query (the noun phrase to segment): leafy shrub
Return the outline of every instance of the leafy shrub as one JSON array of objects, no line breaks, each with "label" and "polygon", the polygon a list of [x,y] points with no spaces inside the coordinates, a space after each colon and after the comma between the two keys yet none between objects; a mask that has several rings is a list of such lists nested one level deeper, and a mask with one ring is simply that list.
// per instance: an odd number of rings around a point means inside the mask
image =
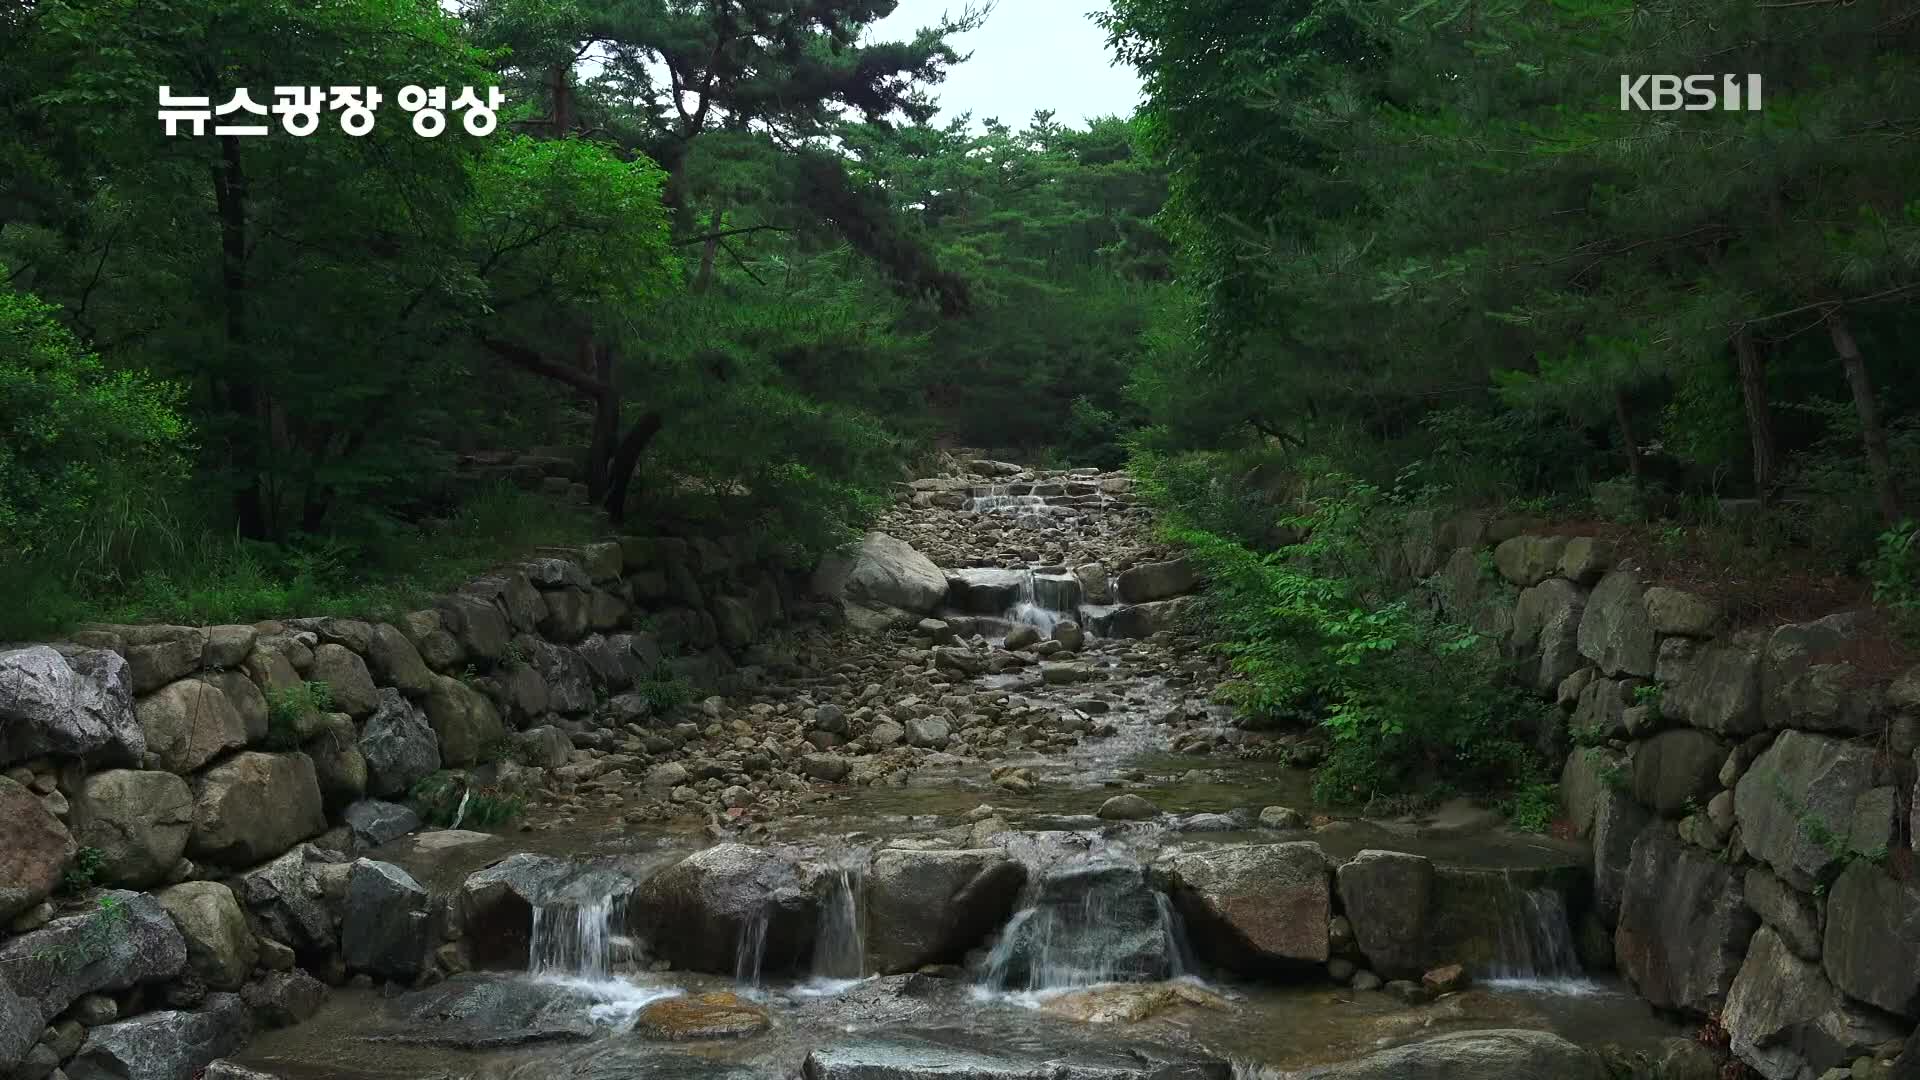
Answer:
[{"label": "leafy shrub", "polygon": [[1872,580],[1874,600],[1886,608],[1903,634],[1910,638],[1920,638],[1920,525],[1909,519],[1879,535],[1876,554],[1864,563],[1862,570]]},{"label": "leafy shrub", "polygon": [[1501,802],[1500,809],[1508,818],[1514,828],[1529,832],[1545,832],[1551,824],[1558,812],[1558,785],[1550,782],[1534,782],[1517,787],[1510,796]]},{"label": "leafy shrub", "polygon": [[423,820],[432,825],[450,828],[456,821],[463,827],[486,828],[513,820],[524,812],[525,800],[491,787],[472,786],[465,777],[442,770],[423,778],[409,791],[409,801]]},{"label": "leafy shrub", "polygon": [[307,681],[295,686],[268,690],[266,696],[268,707],[268,733],[263,743],[267,749],[277,752],[288,752],[298,748],[300,741],[299,732],[306,717],[312,714],[330,711],[332,707],[330,689],[324,681]]},{"label": "leafy shrub", "polygon": [[663,715],[693,700],[693,690],[685,681],[680,679],[667,664],[662,663],[656,667],[653,677],[636,685],[634,692],[648,702],[654,715]]},{"label": "leafy shrub", "polygon": [[94,884],[100,871],[105,867],[105,852],[94,846],[83,846],[77,850],[73,860],[63,872],[60,890],[68,894],[83,892]]}]

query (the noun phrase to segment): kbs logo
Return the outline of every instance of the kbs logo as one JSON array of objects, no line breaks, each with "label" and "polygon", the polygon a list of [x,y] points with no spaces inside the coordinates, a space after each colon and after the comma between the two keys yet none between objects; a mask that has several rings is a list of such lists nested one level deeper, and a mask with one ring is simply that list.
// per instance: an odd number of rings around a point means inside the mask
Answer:
[{"label": "kbs logo", "polygon": [[1625,111],[1708,111],[1719,109],[1730,111],[1759,111],[1762,106],[1762,78],[1760,74],[1727,75],[1648,75],[1620,77],[1620,109]]}]

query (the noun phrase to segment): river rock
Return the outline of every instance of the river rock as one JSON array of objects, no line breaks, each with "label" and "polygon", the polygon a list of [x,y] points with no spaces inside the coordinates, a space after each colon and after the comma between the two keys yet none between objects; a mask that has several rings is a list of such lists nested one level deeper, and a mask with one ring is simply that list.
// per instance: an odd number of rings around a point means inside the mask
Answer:
[{"label": "river rock", "polygon": [[81,1051],[66,1068],[70,1080],[193,1080],[207,1064],[240,1048],[251,1035],[251,1020],[243,1003],[235,994],[210,994],[200,1009],[158,1011],[90,1030]]},{"label": "river rock", "polygon": [[577,650],[544,641],[531,635],[521,635],[515,639],[529,659],[531,665],[547,688],[547,707],[553,711],[565,714],[586,714],[595,706],[594,678],[592,668]]},{"label": "river rock", "polygon": [[1234,1073],[1228,1062],[1156,1045],[1050,1046],[1032,1051],[979,1045],[979,1041],[962,1034],[934,1031],[904,1031],[856,1038],[809,1053],[802,1067],[803,1080],[1075,1080],[1230,1080]]},{"label": "river rock", "polygon": [[1097,816],[1104,820],[1133,821],[1147,820],[1157,817],[1161,812],[1157,806],[1145,798],[1135,794],[1124,794],[1111,797],[1102,804],[1097,812]]},{"label": "river rock", "polygon": [[441,759],[438,740],[424,713],[402,696],[398,690],[389,688],[380,691],[378,707],[367,722],[358,744],[368,770],[367,793],[377,797],[403,796],[418,781],[441,768]]},{"label": "river rock", "polygon": [[346,904],[341,925],[341,950],[343,962],[351,970],[402,980],[418,975],[427,952],[428,892],[404,870],[389,863],[362,858],[353,863],[348,879]]},{"label": "river rock", "polygon": [[918,616],[932,613],[948,593],[947,577],[935,564],[907,543],[880,531],[868,532],[857,549],[849,553],[836,553],[823,560],[812,581],[815,594],[875,610],[898,609]]},{"label": "river rock", "polygon": [[1116,582],[1119,601],[1128,604],[1137,604],[1166,599],[1190,592],[1196,583],[1196,576],[1189,562],[1183,558],[1159,562],[1142,563],[1123,572]]},{"label": "river rock", "polygon": [[1373,1053],[1351,1061],[1287,1072],[1268,1073],[1270,1080],[1499,1080],[1606,1080],[1608,1073],[1598,1055],[1545,1031],[1496,1029],[1449,1034]]},{"label": "river rock", "polygon": [[196,670],[201,666],[207,642],[205,630],[185,626],[143,625],[125,628],[123,638],[133,694],[146,694]]},{"label": "river rock", "polygon": [[314,660],[308,678],[325,684],[334,707],[358,719],[370,715],[379,704],[377,690],[365,662],[354,652],[339,644],[322,644],[314,650]]},{"label": "river rock", "polygon": [[1025,588],[1029,574],[1025,570],[985,568],[955,570],[948,578],[949,589],[948,602],[956,610],[981,615],[1001,615],[1013,607]]},{"label": "river rock", "polygon": [[1577,634],[1578,651],[1610,675],[1624,674],[1644,677],[1653,675],[1657,637],[1644,605],[1644,590],[1638,577],[1631,572],[1615,570],[1603,576],[1587,599]]},{"label": "river rock", "polygon": [[548,899],[557,883],[566,878],[573,868],[563,859],[531,853],[518,853],[467,877],[454,897],[451,915],[473,948],[475,962],[483,967],[525,970],[528,966],[531,929],[534,908]]},{"label": "river rock", "polygon": [[815,903],[802,887],[795,866],[770,851],[736,843],[723,843],[696,853],[644,882],[628,907],[630,923],[676,968],[730,974],[736,970],[736,953],[743,931],[765,918],[763,969],[770,973],[792,969],[807,957],[815,924]]},{"label": "river rock", "polygon": [[444,676],[436,676],[424,702],[424,711],[433,731],[438,738],[442,763],[448,767],[469,765],[479,761],[485,748],[504,736],[504,728],[494,706],[480,693],[459,680]]},{"label": "river rock", "polygon": [[1329,957],[1328,928],[1331,912],[1328,860],[1318,843],[1299,841],[1279,844],[1237,846],[1175,855],[1167,864],[1172,894],[1202,952],[1235,969],[1254,969],[1279,963],[1324,964]]},{"label": "river rock", "polygon": [[1373,970],[1386,978],[1408,978],[1421,974],[1426,957],[1426,919],[1434,878],[1432,861],[1420,856],[1391,851],[1363,850],[1352,860],[1340,866],[1336,875],[1341,902],[1359,947]]},{"label": "river rock", "polygon": [[929,749],[940,749],[947,746],[951,737],[950,727],[945,720],[932,717],[909,719],[904,725],[903,734],[906,741],[912,746]]},{"label": "river rock", "polygon": [[666,1041],[702,1040],[740,1038],[765,1032],[772,1024],[766,1009],[742,1000],[732,992],[713,992],[694,996],[679,996],[656,1001],[642,1008],[634,1019],[633,1032],[645,1038]]},{"label": "river rock", "polygon": [[199,679],[186,679],[169,684],[140,700],[136,709],[148,750],[160,769],[181,774],[190,774],[226,751],[247,745],[249,732],[244,718],[218,687]]},{"label": "river rock", "polygon": [[1758,929],[1731,989],[1720,1021],[1730,1035],[1732,1052],[1767,1080],[1790,1080],[1823,1074],[1827,1069],[1845,1064],[1899,1033],[1888,1021],[1851,1003],[1833,989],[1818,964],[1797,958],[1771,926]]},{"label": "river rock", "polygon": [[117,991],[177,977],[187,964],[187,945],[172,919],[155,898],[147,894],[125,891],[99,893],[96,909],[56,919],[43,928],[0,943],[0,971],[15,993],[38,1006],[41,1024],[51,1021],[82,995],[103,991]]},{"label": "river rock", "polygon": [[243,751],[209,769],[194,781],[194,824],[187,847],[192,857],[225,865],[242,866],[259,863],[327,829],[321,794],[312,760],[302,753],[276,754]]},{"label": "river rock", "polygon": [[1638,744],[1632,762],[1633,794],[1638,801],[1665,816],[1676,817],[1688,812],[1692,804],[1703,803],[1721,790],[1717,776],[1729,753],[1728,745],[1706,732],[1689,729],[1675,729],[1662,732]]},{"label": "river rock", "polygon": [[1038,628],[1029,624],[1020,624],[1009,628],[1003,644],[1008,651],[1019,651],[1028,649],[1039,643],[1041,636]]},{"label": "river rock", "polygon": [[372,799],[364,799],[349,805],[342,816],[357,847],[378,847],[420,829],[423,823],[414,809],[401,804]]},{"label": "river rock", "polygon": [[867,877],[864,931],[869,966],[881,975],[913,971],[927,964],[953,962],[1008,920],[1026,878],[1026,868],[997,849],[947,851],[886,849],[874,854]]},{"label": "river rock", "polygon": [[144,736],[135,714],[128,664],[115,653],[93,649],[66,657],[46,646],[36,646],[0,652],[0,766],[40,756],[78,757],[103,756],[113,763],[138,764],[145,750]]},{"label": "river rock", "polygon": [[60,884],[66,867],[76,852],[76,845],[66,826],[49,812],[42,800],[31,789],[0,775],[0,923],[10,919],[48,897]]},{"label": "river rock", "polygon": [[1710,1015],[1721,1007],[1758,920],[1744,903],[1743,878],[1731,867],[1707,853],[1681,844],[1665,826],[1646,827],[1634,844],[1615,939],[1616,964],[1646,999],[1657,1007]]},{"label": "river rock", "polygon": [[187,944],[188,970],[216,990],[237,990],[248,977],[258,959],[257,943],[233,894],[226,885],[209,881],[194,881],[174,885],[154,895],[175,922]]},{"label": "river rock", "polygon": [[1843,860],[1857,797],[1872,786],[1873,748],[1828,737],[1787,730],[1756,760],[1736,785],[1735,807],[1746,851],[1766,863],[1787,883],[1809,893]]},{"label": "river rock", "polygon": [[1920,1019],[1920,887],[1908,881],[1896,881],[1870,862],[1851,861],[1833,885],[1827,900],[1822,960],[1832,983],[1851,997],[1912,1020]]},{"label": "river rock", "polygon": [[296,969],[288,971],[271,971],[242,989],[241,996],[258,1022],[269,1028],[287,1027],[310,1019],[325,1003],[329,995],[328,987],[303,970]]},{"label": "river rock", "polygon": [[[422,697],[431,690],[433,672],[412,639],[395,626],[383,622],[371,626],[366,654],[367,668],[379,686],[393,688],[410,697]],[[445,644],[436,640],[435,645],[444,653]],[[442,633],[436,628],[430,628],[429,633]]]}]

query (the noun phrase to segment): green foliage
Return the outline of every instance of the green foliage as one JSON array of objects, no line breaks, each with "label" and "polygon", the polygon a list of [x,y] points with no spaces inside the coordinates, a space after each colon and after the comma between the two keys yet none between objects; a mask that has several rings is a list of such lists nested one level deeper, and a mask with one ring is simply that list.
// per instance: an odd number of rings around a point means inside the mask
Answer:
[{"label": "green foliage", "polygon": [[678,677],[669,666],[662,662],[651,677],[636,684],[634,691],[649,704],[652,715],[665,715],[678,707],[693,701],[693,690],[686,682]]},{"label": "green foliage", "polygon": [[1911,639],[1920,637],[1920,526],[1910,518],[1879,535],[1876,553],[1862,568],[1872,584],[1874,600],[1890,612],[1903,633]]},{"label": "green foliage", "polygon": [[[1239,541],[1196,526],[1181,503],[1163,501],[1182,486],[1184,468],[1147,455],[1134,461],[1144,489],[1166,514],[1168,536],[1182,545],[1210,583],[1202,605],[1237,677],[1221,689],[1251,727],[1316,724],[1329,735],[1332,747],[1314,778],[1315,797],[1327,803],[1363,804],[1446,784],[1462,790],[1500,791],[1527,780],[1540,765],[1519,737],[1518,721],[1543,707],[1503,678],[1503,664],[1492,644],[1400,597],[1382,575],[1374,539],[1400,509],[1379,489],[1329,471],[1307,480],[1299,512],[1287,522],[1308,538],[1263,556]],[[1201,513],[1216,513],[1223,498],[1213,486],[1199,502]]]},{"label": "green foliage", "polygon": [[63,872],[60,891],[69,894],[80,893],[93,886],[100,871],[104,868],[106,860],[105,852],[94,846],[83,846],[78,848],[73,859]]},{"label": "green foliage", "polygon": [[323,681],[309,680],[294,686],[269,689],[266,694],[269,730],[263,744],[267,749],[278,752],[289,752],[299,748],[301,729],[313,726],[313,716],[332,710],[333,705],[329,685]]},{"label": "green foliage", "polygon": [[1558,814],[1559,800],[1558,785],[1550,782],[1534,782],[1521,785],[1506,799],[1500,803],[1500,809],[1515,829],[1528,832],[1541,833],[1546,831]]},{"label": "green foliage", "polygon": [[456,820],[464,828],[486,828],[512,821],[525,811],[525,800],[494,788],[470,785],[466,777],[442,770],[416,781],[407,798],[423,821],[435,826],[451,827]]},{"label": "green foliage", "polygon": [[77,971],[106,957],[117,939],[126,933],[127,913],[124,905],[114,896],[101,896],[96,903],[96,909],[80,932],[55,945],[37,951],[19,959],[41,966],[49,978]]}]

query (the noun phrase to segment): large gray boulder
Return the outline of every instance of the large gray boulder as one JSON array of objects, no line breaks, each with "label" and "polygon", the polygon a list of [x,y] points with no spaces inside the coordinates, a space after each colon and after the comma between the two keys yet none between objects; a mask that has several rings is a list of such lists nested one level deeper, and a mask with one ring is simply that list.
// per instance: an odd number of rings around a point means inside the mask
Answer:
[{"label": "large gray boulder", "polygon": [[1631,572],[1615,570],[1603,576],[1586,601],[1577,634],[1578,650],[1608,675],[1624,674],[1645,677],[1653,675],[1658,640],[1643,601],[1644,590],[1638,577]]},{"label": "large gray boulder", "polygon": [[34,1002],[23,998],[14,992],[4,979],[0,979],[0,1071],[10,1069],[24,1058],[40,1037],[45,1025],[39,1006]]},{"label": "large gray boulder", "polygon": [[193,772],[226,751],[247,745],[249,735],[245,719],[220,689],[207,681],[194,678],[171,683],[140,700],[136,709],[148,750],[160,769],[185,775]]},{"label": "large gray boulder", "polygon": [[1201,951],[1231,969],[1256,970],[1278,964],[1324,963],[1328,958],[1328,931],[1331,914],[1330,863],[1318,843],[1298,841],[1278,844],[1235,846],[1175,855],[1165,865],[1170,891]]},{"label": "large gray boulder", "polygon": [[204,629],[169,625],[141,625],[121,628],[125,656],[128,664],[132,692],[138,695],[149,693],[200,668],[204,660],[209,635]]},{"label": "large gray boulder", "polygon": [[129,891],[102,892],[95,910],[56,919],[39,930],[16,936],[0,944],[0,981],[10,985],[16,995],[38,1006],[41,1024],[48,1023],[84,994],[129,989],[137,985],[164,981],[180,975],[187,963],[187,944],[172,919],[154,896]]},{"label": "large gray boulder", "polygon": [[1343,909],[1353,929],[1356,942],[1374,972],[1387,979],[1418,977],[1425,970],[1427,909],[1433,889],[1434,867],[1428,858],[1404,853],[1378,850],[1363,850],[1337,870],[1338,887]]},{"label": "large gray boulder", "polygon": [[438,740],[424,713],[395,688],[380,691],[378,706],[359,737],[359,749],[367,765],[367,793],[376,797],[388,798],[406,794],[416,782],[441,768],[441,758]]},{"label": "large gray boulder", "polygon": [[1122,603],[1137,604],[1167,599],[1190,592],[1196,583],[1196,576],[1189,562],[1184,557],[1167,561],[1142,563],[1132,567],[1119,575],[1116,584],[1119,599]]},{"label": "large gray boulder", "polygon": [[309,679],[326,684],[333,707],[358,719],[369,716],[378,705],[377,691],[364,659],[341,644],[322,644],[314,650],[313,664],[308,674]]},{"label": "large gray boulder", "polygon": [[126,662],[115,653],[95,649],[65,657],[50,647],[36,646],[0,652],[0,766],[40,756],[81,757],[94,756],[116,764],[138,764],[145,750],[144,737],[134,713],[131,679]]},{"label": "large gray boulder", "polygon": [[1663,825],[1644,829],[1634,844],[1615,940],[1615,963],[1645,998],[1656,1007],[1709,1015],[1720,1010],[1758,920],[1744,903],[1743,879],[1734,868],[1703,851],[1684,845]]},{"label": "large gray boulder", "polygon": [[463,592],[438,598],[435,605],[442,632],[450,636],[460,653],[485,665],[492,665],[505,655],[513,632],[504,609],[481,595]]},{"label": "large gray boulder", "polygon": [[264,934],[303,953],[314,954],[331,950],[337,942],[336,913],[329,907],[321,884],[310,866],[311,847],[304,844],[264,864],[250,869],[232,880],[235,893],[258,922]]},{"label": "large gray boulder", "polygon": [[1786,947],[1803,960],[1819,961],[1822,950],[1821,912],[1812,899],[1789,886],[1764,867],[1748,868],[1745,878],[1745,896],[1748,904]]},{"label": "large gray boulder", "polygon": [[30,789],[9,778],[0,775],[0,923],[46,898],[61,883],[66,867],[76,852],[76,845],[66,826],[49,812],[40,798]]},{"label": "large gray boulder", "polygon": [[1822,951],[1823,964],[1834,985],[1852,997],[1910,1020],[1920,1019],[1920,887],[1909,881],[1897,881],[1871,863],[1857,861],[1849,863],[1830,891],[1826,907],[1826,923]]},{"label": "large gray boulder", "polygon": [[428,891],[399,866],[364,858],[355,861],[348,876],[346,904],[341,925],[341,956],[348,969],[400,980],[412,979],[420,972],[428,946]]},{"label": "large gray boulder", "polygon": [[547,708],[562,714],[583,714],[592,710],[595,704],[593,669],[578,651],[572,648],[552,644],[530,635],[523,635],[515,639],[547,689]]},{"label": "large gray boulder", "polygon": [[460,680],[444,676],[436,676],[424,702],[425,715],[438,739],[442,763],[448,766],[468,765],[479,761],[485,748],[504,736],[505,729],[493,705],[486,697]]},{"label": "large gray boulder", "polygon": [[1524,535],[1508,538],[1496,546],[1493,554],[1495,567],[1507,581],[1524,589],[1538,585],[1555,574],[1564,555],[1568,542],[1568,538],[1531,535]]},{"label": "large gray boulder", "polygon": [[630,923],[676,968],[733,974],[743,933],[764,924],[761,964],[766,973],[790,970],[808,958],[816,920],[816,903],[801,883],[795,865],[769,850],[726,842],[703,850],[645,881],[628,907]]},{"label": "large gray boulder", "polygon": [[532,921],[535,908],[547,901],[556,886],[569,875],[573,867],[564,859],[531,853],[518,853],[467,877],[453,898],[450,915],[474,951],[475,963],[482,967],[524,970],[528,965]]},{"label": "large gray boulder", "polygon": [[258,958],[258,945],[231,890],[226,885],[209,881],[191,881],[172,886],[155,894],[158,901],[173,919],[187,944],[188,970],[216,990],[237,990],[248,979]]},{"label": "large gray boulder", "polygon": [[304,753],[280,754],[240,752],[208,770],[194,781],[195,806],[193,827],[187,849],[194,858],[230,866],[246,866],[266,860],[327,829],[314,763]]},{"label": "large gray boulder", "polygon": [[1520,665],[1521,673],[1538,691],[1549,692],[1587,663],[1578,646],[1578,631],[1585,608],[1586,593],[1565,578],[1554,577],[1540,582],[1522,592],[1514,610],[1514,622],[1508,641],[1510,654]]},{"label": "large gray boulder", "polygon": [[885,849],[874,855],[866,881],[865,935],[868,964],[880,975],[913,971],[926,964],[956,961],[1009,918],[1026,878],[1026,869],[997,849],[949,851]]},{"label": "large gray boulder", "polygon": [[1501,1029],[1453,1033],[1377,1052],[1355,1060],[1296,1071],[1270,1074],[1270,1080],[1494,1080],[1604,1080],[1609,1074],[1598,1056],[1554,1034],[1539,1031]]},{"label": "large gray boulder", "polygon": [[895,609],[916,614],[927,614],[936,609],[948,593],[947,577],[934,563],[905,542],[880,531],[868,532],[859,547],[850,553],[837,553],[823,560],[813,579],[814,593],[873,610]]},{"label": "large gray boulder", "polygon": [[1641,834],[1657,819],[1626,792],[1609,789],[1596,804],[1592,842],[1595,910],[1609,929],[1618,922],[1632,862],[1633,846]]},{"label": "large gray boulder", "polygon": [[163,1010],[92,1029],[79,1053],[66,1068],[70,1080],[194,1080],[209,1063],[240,1048],[251,1035],[251,1020],[247,1008],[235,994],[210,994],[199,1010]]},{"label": "large gray boulder", "polygon": [[349,829],[356,847],[377,847],[418,830],[423,825],[417,813],[407,805],[372,799],[364,799],[348,805],[341,818]]},{"label": "large gray boulder", "polygon": [[1730,1036],[1733,1053],[1767,1080],[1797,1080],[1805,1076],[1821,1076],[1830,1068],[1843,1066],[1900,1033],[1888,1020],[1850,1002],[1833,988],[1818,964],[1799,959],[1771,927],[1762,927],[1753,937],[1751,946],[1727,997],[1721,1021]]},{"label": "large gray boulder", "polygon": [[1664,689],[1660,707],[1665,717],[1728,736],[1754,734],[1764,726],[1761,710],[1761,657],[1759,645],[1746,636],[1730,640],[1703,645],[1681,669],[1679,677]]},{"label": "large gray boulder", "polygon": [[[948,604],[959,611],[987,615],[999,615],[1011,609],[1019,599],[1029,578],[1029,572],[1023,569],[978,568],[955,570],[949,576]],[[1101,569],[1101,580],[1104,587],[1105,572]]]},{"label": "large gray boulder", "polygon": [[1660,733],[1639,743],[1633,758],[1633,793],[1637,800],[1664,816],[1675,817],[1691,812],[1721,790],[1717,774],[1730,753],[1727,744],[1705,732],[1689,729],[1674,729]]},{"label": "large gray boulder", "polygon": [[1856,799],[1873,785],[1873,750],[1870,746],[1787,730],[1757,758],[1735,787],[1735,810],[1746,849],[1792,886],[1811,893],[1845,857]]},{"label": "large gray boulder", "polygon": [[431,686],[432,672],[411,639],[398,628],[385,622],[371,626],[365,658],[369,672],[379,686],[394,688],[411,697],[425,696]]}]

